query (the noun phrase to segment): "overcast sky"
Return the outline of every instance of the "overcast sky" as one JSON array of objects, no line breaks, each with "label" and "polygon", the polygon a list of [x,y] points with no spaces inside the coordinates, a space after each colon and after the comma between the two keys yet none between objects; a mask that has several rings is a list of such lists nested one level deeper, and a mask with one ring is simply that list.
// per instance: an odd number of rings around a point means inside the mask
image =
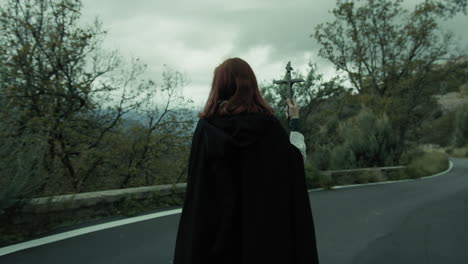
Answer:
[{"label": "overcast sky", "polygon": [[[159,81],[164,64],[185,74],[191,82],[184,88],[184,95],[194,100],[197,106],[205,103],[209,92],[214,68],[224,60],[231,57],[239,57],[247,61],[253,69],[259,82],[272,80],[283,76],[286,63],[291,60],[293,68],[305,72],[309,60],[318,64],[321,72],[328,78],[335,74],[333,66],[317,56],[319,47],[314,38],[310,37],[316,25],[332,20],[332,16],[327,12],[335,6],[335,0],[243,0],[231,1],[209,0],[98,0],[83,0],[83,20],[91,22],[96,16],[100,19],[108,33],[104,44],[106,48],[117,49],[126,57],[138,57],[148,65],[146,76]],[[454,20],[444,24],[444,27],[451,30],[461,38],[461,43],[468,43],[466,31],[468,20],[467,16],[459,16]],[[413,6],[419,0],[405,0],[405,6]]]}]

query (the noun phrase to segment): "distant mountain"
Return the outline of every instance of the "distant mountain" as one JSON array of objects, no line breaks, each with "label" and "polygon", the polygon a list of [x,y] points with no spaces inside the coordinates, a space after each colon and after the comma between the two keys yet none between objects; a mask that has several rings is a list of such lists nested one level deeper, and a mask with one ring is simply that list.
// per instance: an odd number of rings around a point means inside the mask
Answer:
[{"label": "distant mountain", "polygon": [[435,98],[436,98],[444,111],[452,111],[465,104],[468,104],[468,95],[461,92],[451,92],[441,95],[436,95]]},{"label": "distant mountain", "polygon": [[[133,126],[139,123],[140,124],[145,124],[148,120],[148,119],[145,113],[133,111],[124,114],[122,117],[123,122],[122,122],[124,127],[128,127]],[[178,108],[180,109],[175,109],[174,112],[179,115],[183,115],[184,117],[188,117],[189,119],[194,121],[193,125],[192,126],[191,133],[193,133],[196,127],[198,119],[198,116],[199,110],[195,110],[184,108]]]}]

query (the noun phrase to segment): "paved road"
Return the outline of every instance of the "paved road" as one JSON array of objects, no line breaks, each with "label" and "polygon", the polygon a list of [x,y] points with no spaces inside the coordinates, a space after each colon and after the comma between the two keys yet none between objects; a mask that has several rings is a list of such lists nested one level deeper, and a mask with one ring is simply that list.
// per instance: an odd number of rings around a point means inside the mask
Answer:
[{"label": "paved road", "polygon": [[[321,264],[343,264],[350,263],[367,264],[373,263],[425,264],[436,263],[453,264],[468,263],[468,159],[454,159],[454,169],[446,175],[429,179],[389,184],[323,191],[311,192],[310,196],[317,232],[318,248]],[[172,215],[95,232],[21,251],[0,257],[0,263],[5,264],[36,263],[59,264],[104,263],[119,264],[123,263],[156,264],[167,264],[171,263],[179,215]]]}]

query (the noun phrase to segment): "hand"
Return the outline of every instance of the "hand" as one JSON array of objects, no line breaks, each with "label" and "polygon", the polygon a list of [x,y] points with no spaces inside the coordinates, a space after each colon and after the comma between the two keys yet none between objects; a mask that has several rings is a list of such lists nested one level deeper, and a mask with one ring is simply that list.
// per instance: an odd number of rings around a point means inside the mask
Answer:
[{"label": "hand", "polygon": [[286,117],[288,119],[292,119],[299,118],[299,110],[297,105],[289,98],[287,98],[286,103],[287,104]]}]

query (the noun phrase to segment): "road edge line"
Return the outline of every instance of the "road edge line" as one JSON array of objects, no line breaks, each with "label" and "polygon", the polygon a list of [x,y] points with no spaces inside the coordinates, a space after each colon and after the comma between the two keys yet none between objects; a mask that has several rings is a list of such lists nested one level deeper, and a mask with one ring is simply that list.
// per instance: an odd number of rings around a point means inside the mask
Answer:
[{"label": "road edge line", "polygon": [[182,209],[181,208],[175,209],[134,217],[118,220],[100,224],[77,229],[72,230],[57,234],[27,241],[0,248],[0,257],[9,254],[22,250],[31,248],[47,244],[66,239],[102,230],[124,225],[147,220],[176,214],[181,213]]},{"label": "road edge line", "polygon": [[449,167],[444,171],[433,175],[425,176],[419,178],[413,179],[407,179],[390,181],[380,182],[361,184],[341,185],[337,186],[333,186],[329,189],[323,188],[309,189],[308,192],[314,192],[326,190],[331,190],[348,188],[364,186],[376,185],[394,183],[405,182],[410,181],[423,180],[441,176],[448,173],[452,170],[454,165],[452,161],[450,159],[449,161]]}]

